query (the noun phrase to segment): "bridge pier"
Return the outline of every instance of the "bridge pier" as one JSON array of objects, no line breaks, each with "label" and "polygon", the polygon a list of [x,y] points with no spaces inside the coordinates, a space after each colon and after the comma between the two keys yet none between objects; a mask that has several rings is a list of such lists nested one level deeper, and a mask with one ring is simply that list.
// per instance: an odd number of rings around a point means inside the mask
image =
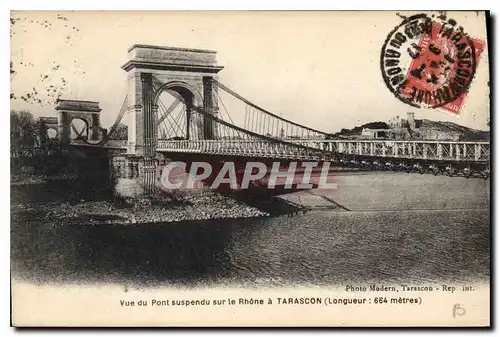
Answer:
[{"label": "bridge pier", "polygon": [[114,193],[120,197],[133,198],[153,194],[155,191],[159,174],[159,169],[161,160],[157,158],[152,158],[148,157],[125,154],[114,156],[110,159],[111,173],[114,186]]}]

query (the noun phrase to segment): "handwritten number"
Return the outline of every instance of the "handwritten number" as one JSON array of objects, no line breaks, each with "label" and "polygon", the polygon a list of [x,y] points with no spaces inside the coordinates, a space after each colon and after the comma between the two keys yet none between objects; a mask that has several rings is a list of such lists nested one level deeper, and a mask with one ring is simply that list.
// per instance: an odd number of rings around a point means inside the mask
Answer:
[{"label": "handwritten number", "polygon": [[466,312],[465,308],[464,308],[459,304],[455,304],[453,307],[453,317],[460,316],[464,316]]}]

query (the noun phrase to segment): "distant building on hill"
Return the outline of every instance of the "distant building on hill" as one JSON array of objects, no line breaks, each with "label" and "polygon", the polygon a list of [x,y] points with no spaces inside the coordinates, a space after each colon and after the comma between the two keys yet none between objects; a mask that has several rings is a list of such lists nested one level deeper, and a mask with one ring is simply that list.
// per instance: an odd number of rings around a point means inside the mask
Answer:
[{"label": "distant building on hill", "polygon": [[399,117],[401,116],[396,116],[392,118],[388,121],[388,124],[391,129],[397,129],[410,127],[410,129],[416,129],[415,113],[413,112],[409,112],[407,113],[407,117],[406,119]]},{"label": "distant building on hill", "polygon": [[387,138],[389,130],[387,129],[377,129],[363,128],[361,132],[361,138],[372,139],[383,139]]},{"label": "distant building on hill", "polygon": [[447,141],[470,140],[489,140],[489,133],[484,131],[476,130],[451,122],[435,121],[424,119],[415,119],[415,112],[409,112],[404,116],[396,116],[388,120],[388,122],[374,122],[368,123],[349,129],[343,129],[332,136],[338,139],[356,139],[367,140],[372,139],[381,140],[385,139],[390,140],[432,140]]}]

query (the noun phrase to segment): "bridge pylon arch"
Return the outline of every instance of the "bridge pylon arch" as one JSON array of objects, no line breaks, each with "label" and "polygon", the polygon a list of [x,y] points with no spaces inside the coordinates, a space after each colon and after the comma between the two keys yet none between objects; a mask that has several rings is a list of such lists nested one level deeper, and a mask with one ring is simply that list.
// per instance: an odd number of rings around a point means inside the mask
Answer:
[{"label": "bridge pylon arch", "polygon": [[[161,93],[166,90],[175,92],[185,100],[187,117],[191,116],[192,109],[201,109],[208,114],[216,114],[218,110],[217,101],[213,99],[213,93],[216,89],[214,82],[217,78],[218,72],[224,68],[217,64],[216,52],[209,50],[154,46],[155,45],[133,45],[128,51],[130,60],[121,67],[128,73],[128,90],[131,101],[127,112],[129,124],[128,142],[127,153],[140,156],[152,157],[156,154],[158,101]],[[204,126],[202,138],[209,139],[214,137],[211,126]],[[189,118],[187,118],[187,134],[189,135]]]},{"label": "bridge pylon arch", "polygon": [[98,102],[77,100],[66,100],[58,99],[56,109],[58,112],[58,135],[60,143],[63,147],[68,146],[71,140],[71,130],[72,120],[79,119],[85,123],[86,133],[90,140],[98,140],[100,133],[100,115],[101,109]]},{"label": "bridge pylon arch", "polygon": [[[154,97],[152,102],[153,106],[153,113],[158,116],[157,112],[159,108],[160,97],[165,91],[170,93],[178,100],[184,103],[185,107],[186,121],[186,127],[185,131],[186,139],[190,139],[192,115],[192,111],[201,107],[203,107],[203,95],[197,90],[186,82],[175,80],[168,82],[162,83],[157,80],[156,81],[159,87],[155,89]],[[157,127],[159,127],[159,121],[158,120]]]}]

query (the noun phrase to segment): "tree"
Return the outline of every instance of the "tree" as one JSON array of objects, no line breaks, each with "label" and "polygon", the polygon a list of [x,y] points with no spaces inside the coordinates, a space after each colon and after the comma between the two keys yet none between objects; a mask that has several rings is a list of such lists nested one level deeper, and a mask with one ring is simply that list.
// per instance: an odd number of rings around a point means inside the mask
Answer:
[{"label": "tree", "polygon": [[11,139],[11,153],[13,156],[17,156],[28,151],[32,153],[37,143],[38,137],[37,123],[32,114],[26,111],[18,111],[11,110],[10,121],[11,127],[10,131]]},{"label": "tree", "polygon": [[42,121],[37,119],[36,124],[35,133],[39,139],[39,143],[40,147],[44,149],[48,149],[53,142],[49,137],[47,125]]},{"label": "tree", "polygon": [[128,138],[128,126],[122,123],[119,123],[114,132],[110,135],[110,139],[119,140],[127,140]]}]

